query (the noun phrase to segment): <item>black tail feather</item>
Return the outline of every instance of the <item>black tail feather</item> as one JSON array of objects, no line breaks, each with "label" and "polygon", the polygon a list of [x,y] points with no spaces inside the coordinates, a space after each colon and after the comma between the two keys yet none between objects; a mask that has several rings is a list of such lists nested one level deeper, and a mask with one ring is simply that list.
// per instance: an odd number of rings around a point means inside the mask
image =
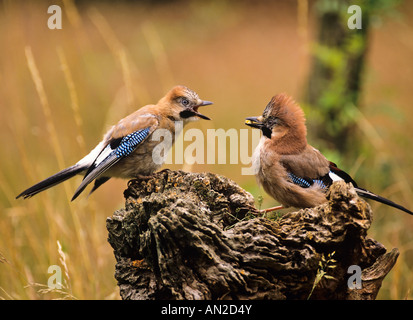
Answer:
[{"label": "black tail feather", "polygon": [[[89,196],[99,187],[110,179],[110,177],[100,177],[96,179],[95,178],[93,187],[91,190],[88,195]],[[88,185],[84,185],[81,189],[77,189],[71,200],[72,201],[74,201],[86,187]]]},{"label": "black tail feather", "polygon": [[55,174],[36,184],[27,189],[19,194],[16,198],[17,199],[21,197],[25,199],[32,197],[38,193],[58,184],[78,174],[86,169],[84,166],[75,165],[67,168]]},{"label": "black tail feather", "polygon": [[[114,152],[113,152],[101,162],[100,162],[98,166],[91,166],[86,173],[83,180],[75,192],[73,197],[72,197],[71,201],[75,200],[80,194],[87,186],[89,184],[110,168],[112,166],[120,160]],[[109,179],[102,179],[101,181],[97,181],[95,187],[92,191],[93,191]]]},{"label": "black tail feather", "polygon": [[413,212],[407,209],[400,205],[393,202],[392,201],[375,194],[367,190],[360,188],[356,188],[356,192],[361,196],[366,198],[371,199],[376,201],[387,205],[398,209],[403,211],[411,215],[413,215]]}]

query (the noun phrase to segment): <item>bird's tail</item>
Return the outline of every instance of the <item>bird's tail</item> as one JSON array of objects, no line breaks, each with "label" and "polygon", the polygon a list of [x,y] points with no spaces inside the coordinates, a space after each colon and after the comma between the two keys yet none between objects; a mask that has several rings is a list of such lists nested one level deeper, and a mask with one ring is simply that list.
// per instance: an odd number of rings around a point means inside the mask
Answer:
[{"label": "bird's tail", "polygon": [[392,201],[380,196],[373,193],[367,190],[360,188],[355,188],[357,193],[361,196],[366,198],[371,199],[376,201],[401,210],[413,216],[413,212],[407,209],[400,205],[393,202]]},{"label": "bird's tail", "polygon": [[16,199],[23,197],[24,199],[32,197],[38,193],[58,184],[74,176],[87,169],[87,167],[79,165],[80,164],[76,164],[63,170],[32,186],[19,194]]}]

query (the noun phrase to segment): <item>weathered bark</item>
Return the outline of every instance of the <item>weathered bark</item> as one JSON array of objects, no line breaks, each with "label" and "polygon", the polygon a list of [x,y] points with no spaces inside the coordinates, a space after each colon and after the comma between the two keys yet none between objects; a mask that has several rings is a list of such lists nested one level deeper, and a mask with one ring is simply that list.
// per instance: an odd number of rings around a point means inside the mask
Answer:
[{"label": "weathered bark", "polygon": [[[389,253],[376,241],[366,236],[372,220],[372,213],[369,205],[358,197],[352,186],[344,183],[334,183],[328,194],[328,202],[315,208],[290,212],[275,220],[262,217],[254,206],[254,199],[250,194],[225,177],[209,173],[187,173],[180,171],[162,171],[146,181],[134,180],[130,182],[125,194],[126,201],[125,208],[117,211],[107,219],[108,239],[113,249],[117,261],[115,274],[122,299],[307,299],[310,295],[310,299],[374,299],[386,274],[390,271],[397,259],[398,252],[395,248]],[[356,265],[361,268],[362,289],[349,289],[347,282],[350,276],[347,272],[350,265]]]}]

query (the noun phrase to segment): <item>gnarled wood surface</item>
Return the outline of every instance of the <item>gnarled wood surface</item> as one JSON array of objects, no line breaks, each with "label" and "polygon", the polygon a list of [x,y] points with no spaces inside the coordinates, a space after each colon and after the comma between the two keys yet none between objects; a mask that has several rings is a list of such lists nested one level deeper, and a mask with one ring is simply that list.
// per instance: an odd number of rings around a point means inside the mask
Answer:
[{"label": "gnarled wood surface", "polygon": [[[333,184],[328,194],[329,202],[317,207],[287,213],[275,220],[262,217],[254,206],[254,200],[252,196],[228,178],[210,173],[189,173],[168,170],[157,173],[147,181],[131,180],[125,194],[126,201],[125,208],[117,211],[107,219],[108,239],[113,249],[117,261],[115,275],[122,299],[308,299],[375,299],[383,279],[397,261],[398,251],[394,249],[388,253],[380,243],[366,236],[372,220],[372,213],[369,205],[358,197],[351,185],[338,182]],[[347,281],[352,274],[346,273],[352,264],[361,267],[362,289],[349,289]]]}]

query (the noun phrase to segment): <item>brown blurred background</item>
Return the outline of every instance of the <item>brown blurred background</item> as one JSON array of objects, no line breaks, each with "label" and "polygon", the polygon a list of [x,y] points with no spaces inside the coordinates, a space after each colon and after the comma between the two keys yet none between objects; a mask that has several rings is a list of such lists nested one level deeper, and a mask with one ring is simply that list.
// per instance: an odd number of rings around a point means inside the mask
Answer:
[{"label": "brown blurred background", "polygon": [[[348,172],[363,186],[409,208],[413,209],[413,107],[413,3],[408,1],[365,1],[366,10],[373,6],[365,22],[365,38],[350,39],[346,50],[324,50],[320,39],[323,14],[339,11],[342,20],[348,18],[345,1],[166,1],[77,2],[65,1],[0,1],[0,135],[3,145],[0,166],[0,297],[7,299],[40,299],[63,298],[92,299],[120,299],[113,275],[115,261],[106,238],[105,219],[122,206],[126,181],[112,179],[88,199],[84,194],[72,204],[69,200],[82,177],[74,179],[28,200],[15,200],[15,196],[27,187],[76,162],[95,146],[109,126],[141,106],[155,102],[175,84],[183,84],[198,92],[201,98],[213,101],[214,105],[206,107],[202,112],[214,120],[190,124],[187,128],[216,129],[246,129],[244,117],[260,115],[273,94],[284,92],[292,94],[305,110],[309,127],[309,142]],[[413,216],[372,202],[375,214],[370,236],[389,248],[398,247],[400,251],[398,262],[384,282],[379,299],[411,299],[413,295]],[[215,172],[233,179],[257,198],[263,197],[263,207],[277,204],[256,185],[254,177],[241,175],[242,163],[219,165],[164,165],[171,169]],[[348,69],[345,58],[366,46],[357,99],[347,101],[340,80],[350,76],[338,72]],[[310,79],[320,76],[314,72],[317,59],[328,63],[334,76],[319,95],[320,101],[315,104],[308,99]],[[47,286],[49,265],[60,265],[64,271],[62,290],[50,290]],[[62,7],[62,30],[49,30],[47,8],[53,4]],[[346,132],[338,138],[333,135],[338,132]],[[33,77],[33,70],[38,70],[38,77]]]}]

